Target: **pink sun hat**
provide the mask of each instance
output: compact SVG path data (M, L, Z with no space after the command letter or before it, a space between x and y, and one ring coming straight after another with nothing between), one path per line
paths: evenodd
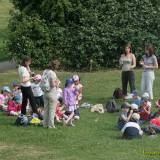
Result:
M39 74L37 74L34 78L34 80L40 81L42 78L43 77Z
M77 75L73 75L73 78L74 82L77 81L79 81L79 76Z

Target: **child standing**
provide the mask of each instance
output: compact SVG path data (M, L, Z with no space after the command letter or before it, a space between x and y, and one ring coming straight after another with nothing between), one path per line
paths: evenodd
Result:
M83 86L80 82L80 79L78 75L74 75L73 78L75 87L78 93L76 103L75 118L75 119L79 119L80 118L79 105L79 104L82 99Z
M41 75L36 75L33 80L33 83L31 85L33 94L36 102L37 108L44 108L44 107L43 92L40 86L40 82L42 78Z
M74 82L72 78L66 80L65 88L63 93L64 103L65 104L68 117L68 119L64 121L65 124L69 124L69 122L71 126L74 126L74 124L72 123L74 115L74 113L76 109L76 105L78 93L74 86Z

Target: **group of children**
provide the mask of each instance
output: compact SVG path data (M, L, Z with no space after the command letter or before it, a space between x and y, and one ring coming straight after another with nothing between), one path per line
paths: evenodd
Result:
M74 126L73 122L76 118L78 120L80 117L79 106L80 102L82 99L82 93L83 87L81 83L80 82L80 77L77 75L73 75L72 77L67 79L65 83L65 87L63 91L60 86L60 80L57 89L56 87L57 95L57 104L55 112L55 120L58 122L63 122L64 125L69 125ZM22 95L21 90L20 84L19 84L15 81L12 85L12 91L9 86L6 86L2 87L0 97L0 110L4 112L4 113L8 115L17 116L21 114ZM40 116L38 118L42 119L43 121L44 107L44 103L43 94L44 94L40 86L40 83L42 79L41 75L36 75L33 80L31 86L35 101L37 106L37 110ZM29 114L32 112L28 102L27 113Z
M151 122L149 121L153 119L159 115L160 115L160 101L159 99L156 103L157 108L158 106L158 111L154 113L151 112L152 108L152 104L148 94L147 92L142 95L142 97L139 97L137 92L135 90L132 94L132 96L131 103L126 102L121 105L121 112L118 119L117 125L119 130L121 130L123 137L129 139L135 138L141 136L142 136L143 132L140 126L144 124L146 122Z

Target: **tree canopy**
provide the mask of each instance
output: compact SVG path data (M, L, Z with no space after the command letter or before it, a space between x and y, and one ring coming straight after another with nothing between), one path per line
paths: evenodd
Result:
M12 0L15 7L11 17L9 27L10 31L8 43L7 45L12 57L19 61L22 55L31 55L33 59L33 65L39 68L44 68L47 63L53 58L59 58L66 69L70 68L75 69L87 69L89 66L90 59L92 59L95 67L116 67L118 59L121 53L121 48L125 42L131 42L133 45L134 51L138 59L140 58L144 51L144 43L151 42L157 47L157 54L160 50L160 2L157 0L145 0L141 1L137 0L60 0Z

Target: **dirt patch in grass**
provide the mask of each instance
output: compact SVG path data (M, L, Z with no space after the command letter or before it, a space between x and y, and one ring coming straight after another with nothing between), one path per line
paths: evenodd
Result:
M56 159L56 154L55 152L50 150L46 150L46 149L42 147L32 146L27 146L19 145L21 146L14 144L1 144L0 142L0 159L7 160L11 159L13 160L17 160L21 159L26 160L30 159L31 160L39 160L43 159L48 160L56 160L57 158Z

